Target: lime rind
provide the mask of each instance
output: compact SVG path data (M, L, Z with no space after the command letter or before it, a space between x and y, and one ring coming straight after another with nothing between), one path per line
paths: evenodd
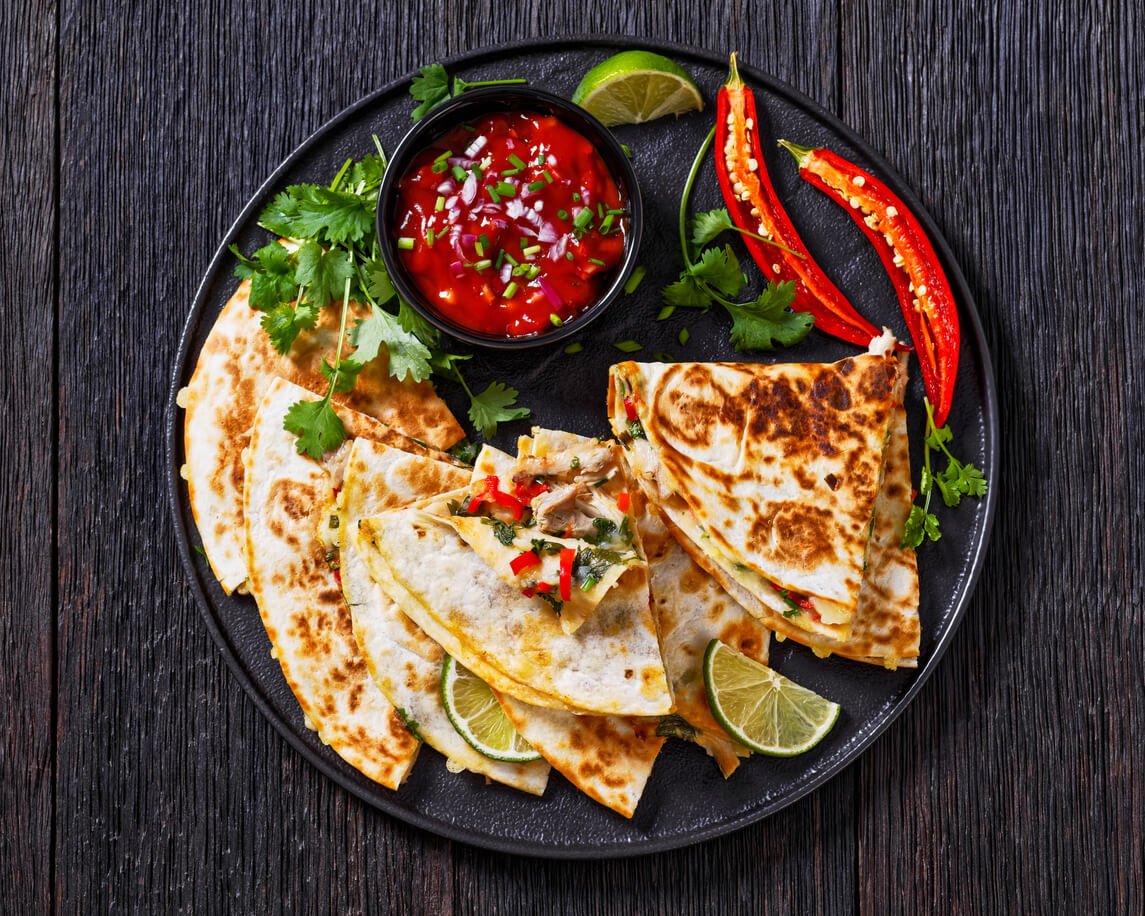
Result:
M814 748L831 730L841 714L839 705L799 685L715 639L709 643L704 660L704 680L712 713L724 729L737 740L758 753L771 756L795 756Z
M645 122L670 114L679 114L703 108L703 100L699 88L683 68L670 59L652 52L633 50L619 53L590 69L574 92L572 99L608 126Z
M516 731L488 685L455 661L447 654L443 662L440 686L442 702L449 720L457 732L474 750L491 759L513 763L525 763L540 759L540 754Z

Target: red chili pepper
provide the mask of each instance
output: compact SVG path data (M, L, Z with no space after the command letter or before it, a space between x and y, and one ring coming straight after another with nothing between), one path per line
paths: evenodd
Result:
M623 401L626 413L627 421L632 422L638 421L639 417L630 397L625 397Z
M622 492L617 497L617 503L619 510L626 513L629 511L630 503L630 496L628 492Z
M512 510L514 520L518 520L522 517L525 504L510 494L503 492L499 487L499 478L493 474L484 478L484 488L471 498L466 508L467 512L473 513L485 502L490 501Z
M753 259L766 276L778 282L795 281L796 295L791 309L814 314L817 328L865 348L880 333L872 324L860 316L811 257L776 195L766 169L759 141L759 126L752 92L739 77L734 52L731 57L729 78L717 95L716 153L717 175L730 216L737 226L780 244L783 249L746 235L742 238Z
M534 585L534 587L527 587L521 589L521 593L526 597L532 597L537 593L537 589Z
M952 290L932 246L917 220L897 196L878 179L829 150L802 147L783 141L779 141L795 158L803 178L826 193L846 210L873 243L895 288L918 354L927 396L935 409L934 423L939 429L945 424L952 403L960 345L960 326Z
M538 582L535 587L535 591L541 593L550 593L553 588L552 584L545 582Z
M569 601L571 597L572 567L577 551L572 548L563 548L560 554L560 567L559 590L560 597L562 601Z
M510 567L514 575L519 575L523 570L539 564L541 562L537 554L532 551L528 551L521 554L515 558L510 563Z
M515 495L526 503L530 503L537 496L550 490L547 484L534 480L529 482L521 481L517 481L514 487Z
M803 610L815 612L815 606L813 602L809 597L787 589L784 589L773 586L780 595Z

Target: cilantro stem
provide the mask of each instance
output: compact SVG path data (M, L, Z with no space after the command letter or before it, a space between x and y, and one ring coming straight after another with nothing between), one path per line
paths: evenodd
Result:
M331 190L336 191L339 187L343 178L353 162L352 158L347 158L347 159L331 183L330 188Z
M702 144L691 167L681 198L679 213L679 234L682 252L686 268L690 271L695 266L690 258L686 227L688 205L692 189L707 152L715 137L716 128L712 127Z
M336 387L342 363L341 356L344 342L350 299L351 275L346 279L343 299L337 350L332 376L325 400L329 402ZM349 256L351 269L353 269L354 254L351 249Z
M381 160L383 171L388 164L387 159L382 145L377 135L373 133L372 138L378 153L379 159Z

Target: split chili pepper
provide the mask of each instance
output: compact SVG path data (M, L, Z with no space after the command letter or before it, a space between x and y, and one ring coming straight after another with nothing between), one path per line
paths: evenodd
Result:
M633 422L638 420L639 416L635 407L630 397L624 397L623 402L626 413L626 417L629 422Z
M934 406L934 421L937 428L944 426L952 403L960 346L960 327L953 293L931 243L910 210L878 179L827 149L802 147L782 140L778 143L790 152L798 163L801 176L843 206L873 243L896 290L919 357L927 397Z
M572 548L563 548L560 554L559 594L562 601L569 601L571 597L572 568L577 551Z
M550 490L549 485L535 479L531 481L516 481L514 488L516 497L523 502L530 504L535 497Z
M743 240L750 254L765 276L780 282L795 281L796 295L791 309L814 314L818 329L865 348L880 332L856 311L811 257L776 195L765 166L759 142L758 123L753 94L740 78L734 52L731 56L729 78L717 95L717 174L730 217L738 227L782 246L769 245L750 235L744 235Z
M622 492L617 497L617 505L621 512L627 513L629 511L630 503L630 496L628 492Z

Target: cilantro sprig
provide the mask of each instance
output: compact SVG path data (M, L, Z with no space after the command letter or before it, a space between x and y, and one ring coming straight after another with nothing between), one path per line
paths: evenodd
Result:
M412 120L417 121L451 97L448 73L441 64L436 63L421 68L420 75L413 78L410 93L414 100L421 103L411 113ZM519 84L527 82L524 78L512 79L487 80L468 82L459 77L454 77L451 96L456 97L467 89L493 85Z
M732 318L731 341L737 350L773 350L780 346L791 346L804 338L815 322L811 314L789 310L796 293L794 282L778 283L770 281L756 298L749 302L733 301L747 285L747 279L730 244L720 247L709 247L722 232L730 230L754 237L771 245L775 242L734 225L726 209L721 208L697 215L691 222L691 233L689 238L687 212L692 188L715 134L714 127L701 146L694 161L681 196L679 212L679 238L684 268L677 281L664 288L662 295L668 308L683 307L707 309L718 302Z
M485 437L496 434L497 424L529 416L529 409L516 406L517 391L495 382L477 396L471 392L456 364L467 358L440 350L440 333L398 296L382 261L374 227L378 191L387 163L380 141L374 137L377 152L357 161L347 160L329 186L303 184L290 186L276 196L260 216L259 225L281 237L245 257L234 244L229 248L239 261L234 274L251 282L250 306L262 313L261 324L275 350L285 356L300 336L316 328L322 310L340 298L343 308L336 361L323 360L321 370L329 385L322 401L299 400L287 413L286 428L298 435L298 452L316 458L344 443L347 433L332 404L333 394L352 391L362 370L385 354L389 374L399 380L423 381L435 374L459 383L470 397L469 418ZM348 331L353 353L343 356L349 302L363 303L369 310Z
M923 505L912 504L900 547L915 549L926 539L937 541L942 537L938 517L929 511L931 497L936 486L947 507L953 508L959 505L963 496L982 497L987 491L987 483L982 472L972 464L964 464L953 456L946 444L952 440L952 432L948 426L935 427L933 408L928 399L924 399L927 416L926 434L924 441L924 462L920 478L919 492L924 498ZM932 468L932 452L944 454L948 464L942 472L935 473Z

